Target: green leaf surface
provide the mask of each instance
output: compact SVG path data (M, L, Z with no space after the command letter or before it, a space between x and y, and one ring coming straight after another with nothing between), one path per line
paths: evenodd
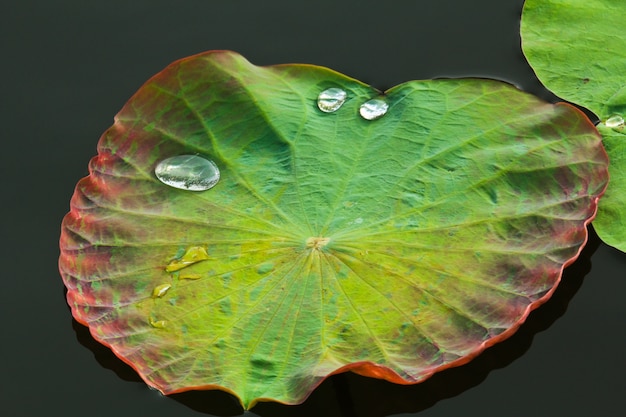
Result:
M610 185L607 189L601 201L597 215L593 222L594 227L601 237L604 242L621 250L626 252L626 136L623 130L622 131L606 127L602 124L598 124L598 129L602 135L605 148L610 157L609 173L610 179Z
M167 394L192 389L222 389L237 395L246 409L263 399L292 404L302 402L327 375L348 370L402 384L416 383L442 369L463 364L489 346L511 335L533 309L548 299L560 280L563 268L577 257L607 180L607 159L598 134L581 112L566 104L551 105L501 82L473 79L406 82L384 93L325 68L308 65L255 66L233 52L210 52L175 62L145 84L120 111L113 126L103 134L88 177L79 182L62 228L60 268L74 317L90 327L93 336L134 367L147 383ZM154 172L159 162L178 155L198 155L213 161L220 172L219 182L205 192L179 189L161 183ZM336 111L322 112L315 100L328 87L346 91L346 102ZM389 105L387 113L373 121L360 117L359 106L376 97Z
M626 25L623 20L626 15L626 1L620 0L527 0L524 6L521 28L523 50L529 62L544 85L560 97L590 109L599 117L606 146L611 162L611 183L600 205L598 216L593 224L599 235L607 243L626 252L626 153L625 148L626 132L623 125L616 129L604 129L604 122L615 114L626 118Z

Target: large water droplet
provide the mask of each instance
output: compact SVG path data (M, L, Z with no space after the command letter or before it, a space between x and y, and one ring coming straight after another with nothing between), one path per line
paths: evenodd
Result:
M165 159L158 164L155 169L155 174L161 182L172 187L185 190L196 191L204 191L213 187L218 181L220 177L220 173L218 167L211 161L196 155L180 155Z
M347 97L347 93L343 90L339 88L330 88L321 92L318 97L317 103L320 110L324 112L329 113L337 111L345 102Z
M374 120L379 118L386 114L389 107L387 103L380 99L373 99L368 101L360 106L360 114L364 119L369 120Z
M624 118L620 115L615 114L617 115L613 115L606 120L605 122L605 126L611 128L619 128L624 127L625 123L625 122Z

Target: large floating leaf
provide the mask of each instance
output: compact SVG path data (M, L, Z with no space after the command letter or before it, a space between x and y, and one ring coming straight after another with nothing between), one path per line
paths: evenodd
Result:
M605 145L611 161L610 167L611 183L601 203L594 225L602 240L626 252L626 132L623 123L619 126L618 119L626 117L626 0L527 0L524 7L521 30L524 52L540 80L557 95L592 110L601 120L599 127L604 137ZM606 120L615 124L617 128L606 128Z
M413 81L397 86L383 95L371 87L327 69L308 65L256 67L232 52L211 52L176 62L143 86L118 114L114 124L101 138L97 155L90 164L90 176L80 181L63 224L60 265L74 317L89 326L93 335L139 372L146 382L165 393L216 387L236 394L246 408L265 398L291 404L301 402L327 375L349 370L399 383L415 383L442 369L463 364L487 347L511 335L533 309L551 296L565 265L574 261L586 239L586 229L607 180L606 155L594 127L572 106L547 104L504 83L484 80ZM177 155L198 155L212 160L222 173L219 182L208 191L196 192L166 186L153 173L159 162ZM344 105L334 112L320 112L315 100L326 88L340 88L348 94ZM375 97L390 105L387 114L373 121L360 117L359 106Z

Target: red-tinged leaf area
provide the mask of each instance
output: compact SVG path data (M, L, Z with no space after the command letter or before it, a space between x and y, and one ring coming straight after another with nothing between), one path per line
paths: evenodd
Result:
M502 82L474 79L410 81L383 92L325 68L308 65L255 66L233 52L204 53L175 62L146 83L119 112L112 127L103 134L88 177L79 182L62 226L60 268L74 317L89 327L93 336L134 368L148 384L166 394L193 389L222 389L237 396L245 409L265 400L299 404L330 374L351 371L405 385L422 381L438 371L465 363L485 349L513 334L533 309L548 299L559 282L564 267L575 260L586 241L587 229L607 182L607 158L598 133L581 112L566 104L551 105Z

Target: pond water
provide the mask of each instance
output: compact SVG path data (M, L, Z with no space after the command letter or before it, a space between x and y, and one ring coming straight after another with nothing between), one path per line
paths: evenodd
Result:
M98 137L111 123L114 115L143 82L175 59L210 49L232 49L258 65L303 62L326 66L384 90L409 79L470 76L503 79L547 100L556 99L540 85L522 56L518 31L523 0L416 0L339 2L327 0L296 2L284 0L218 2L149 0L94 2L27 0L6 6L3 37L7 42L4 65L6 109L3 113L5 172L19 174L16 180L5 181L3 205L5 246L3 253L5 300L0 307L4 320L2 383L0 406L3 415L19 416L54 415L95 417L117 415L165 416L238 415L243 413L230 395L220 392L192 392L165 397L147 388L130 368L90 337L87 328L73 321L64 299L64 287L57 271L59 225L77 180L86 174L87 161L94 155ZM272 417L342 416L353 417L487 415L520 416L570 416L614 415L623 405L625 361L620 353L626 345L622 303L625 286L626 256L604 245L592 234L588 245L577 262L568 268L554 298L534 313L516 335L461 368L448 370L417 386L398 386L349 374L332 377L321 385L302 406L288 407L267 402L246 414Z

